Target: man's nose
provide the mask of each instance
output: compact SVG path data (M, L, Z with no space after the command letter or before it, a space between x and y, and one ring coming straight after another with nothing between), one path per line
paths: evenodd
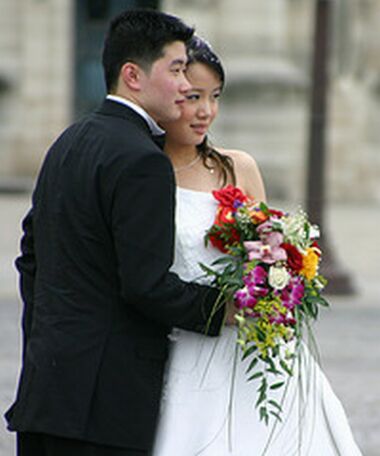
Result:
M190 90L191 89L191 85L187 78L186 77L184 73L183 72L181 76L180 87L180 92L183 93L184 93Z

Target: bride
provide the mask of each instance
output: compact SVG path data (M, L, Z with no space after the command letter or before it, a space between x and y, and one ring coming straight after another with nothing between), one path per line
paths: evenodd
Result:
M297 455L304 456L355 456L361 454L354 440L343 408L318 365L305 346L300 376L296 373L291 377L283 404L283 420L267 425L259 419L255 406L257 385L255 381L247 382L245 371L247 367L235 350L236 330L235 326L225 326L220 337L216 339L177 329L171 333L171 352L161 407L161 413L153 456L258 456L262 455L275 456ZM218 111L218 101L224 85L224 73L220 60L205 42L195 36L188 48L189 62L186 75L192 86L186 97L180 120L163 126L167 133L165 149L173 164L177 181L176 229L177 233L174 269L185 281L203 280L199 263L211 264L221 253L211 246L204 247L204 233L213 224L217 203L211 192L231 182L258 201L266 201L264 186L256 161L248 153L211 147L207 141L207 132Z

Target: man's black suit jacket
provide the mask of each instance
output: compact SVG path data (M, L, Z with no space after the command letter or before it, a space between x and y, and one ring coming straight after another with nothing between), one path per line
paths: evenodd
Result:
M130 448L147 449L152 445L159 407L164 367L168 349L168 331L174 326L202 333L208 327L209 335L218 335L223 319L223 309L217 312L208 326L209 320L218 292L206 286L184 283L173 273L167 272L173 261L175 185L171 164L161 149L154 144L148 126L143 118L124 105L106 99L98 111L67 129L51 147L44 162L34 191L32 208L23 222L22 254L16 261L20 274L21 292L24 303L23 326L24 340L23 367L16 401L7 414L10 430L40 432Z

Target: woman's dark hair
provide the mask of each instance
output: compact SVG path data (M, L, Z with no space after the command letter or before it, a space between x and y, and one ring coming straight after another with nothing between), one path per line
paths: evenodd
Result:
M209 44L197 36L193 36L187 45L188 65L195 63L201 63L205 65L213 71L221 82L221 87L224 88L225 78L225 73L220 60L214 52ZM211 170L215 168L220 174L222 178L222 185L226 185L229 177L231 179L233 184L236 185L236 177L234 169L234 165L232 159L226 155L219 152L209 143L207 136L206 136L203 142L197 146L198 153L202 156L203 163L206 168Z
M163 48L167 45L175 41L181 41L186 44L193 37L194 29L188 26L178 18L174 16L153 10L143 9L132 9L124 12L115 17L110 24L105 40L104 44L102 60L107 91L110 92L115 88L122 66L127 62L133 62L144 68L147 72L153 63L158 59L163 56Z

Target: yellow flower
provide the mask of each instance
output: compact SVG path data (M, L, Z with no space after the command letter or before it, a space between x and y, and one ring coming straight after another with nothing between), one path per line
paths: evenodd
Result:
M311 280L316 276L318 267L319 260L319 256L316 253L314 248L308 248L305 255L303 257L303 266L300 272L300 274L301 274L309 280Z

